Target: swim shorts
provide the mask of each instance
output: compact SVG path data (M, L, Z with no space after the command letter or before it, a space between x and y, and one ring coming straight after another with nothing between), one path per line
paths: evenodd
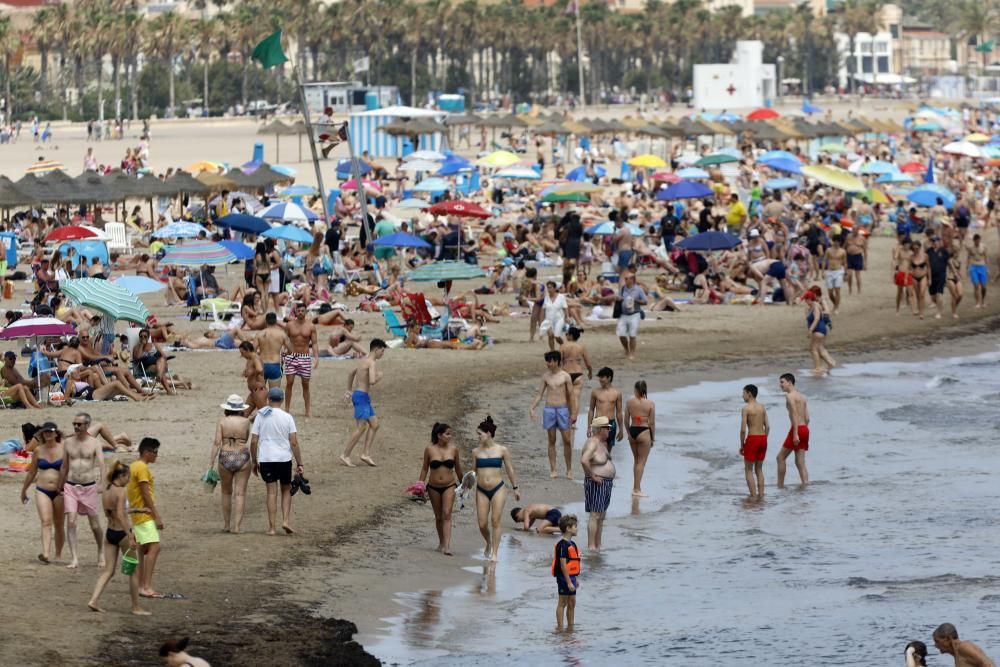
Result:
M844 281L844 276L845 272L844 269L838 269L836 270L827 270L826 275L826 287L829 289L838 289L843 287Z
M913 277L912 273L898 271L895 274L894 280L896 286L913 286Z
M929 294L933 296L943 294L946 284L946 274L940 274L936 275L932 273L929 285Z
M98 490L96 482L80 485L66 482L63 489L64 503L64 512L92 516L99 516L99 509Z
M986 285L988 280L988 273L987 266L978 264L969 266L969 272L970 280L973 285Z
M236 349L235 339L227 332L225 332L216 340L214 346L219 349L230 350Z
M847 264L847 268L851 270L860 271L864 270L864 255L860 253L858 254L848 254L846 258Z
M616 336L623 338L636 338L638 333L639 325L642 318L641 313L636 313L629 315L622 314L618 319L616 327Z
M620 250L618 253L618 267L622 268L626 268L632 265L633 259L635 255L634 250Z
M584 479L585 507L585 512L589 513L593 512L600 513L606 512L610 503L613 486L613 479L602 478L602 484L598 484L589 476Z
M807 425L803 424L798 426L799 445L794 445L792 432L791 428L783 444L783 448L789 449L794 451L799 450L808 451L809 447L809 429Z
M545 406L543 413L543 427L547 430L551 429L566 430L570 428L570 413L567 406Z
M553 526L558 527L559 522L562 516L561 512L557 509L553 508L546 513L544 520L549 522Z
M617 437L618 427L616 419L609 419L609 433L607 443L609 450L612 448L617 441Z
M284 371L287 376L298 376L305 380L310 379L312 374L312 359L310 355L306 353L289 353L284 358Z
M143 545L153 543L158 543L160 539L155 520L149 520L133 525L132 531L136 541L139 545Z
M743 450L743 457L746 462L756 462L765 460L767 445L767 436L763 434L757 435L748 435L745 440Z
M356 390L352 392L351 398L354 409L354 418L360 421L364 421L368 420L376 415L371 403L370 395L366 392L360 390Z
M767 270L767 275L775 278L779 280L785 279L787 274L787 269L783 262L779 261L774 261L769 266Z
M263 363L263 372L265 380L276 380L281 378L282 374L281 363Z
M556 581L558 590L558 595L563 596L576 596L577 577L571 574L570 579L574 587L571 591L568 587L567 581L561 577L556 577Z
M266 483L272 483L277 482L283 485L290 485L292 480L292 460L281 462L259 462L259 471L261 479Z

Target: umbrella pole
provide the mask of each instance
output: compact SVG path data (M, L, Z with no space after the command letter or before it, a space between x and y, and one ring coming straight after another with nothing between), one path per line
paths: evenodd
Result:
M278 163L280 162L280 140L279 135L275 134L275 162Z
M298 68L294 66L293 74L296 85L298 89L301 107L306 131L309 136L309 144L318 187L319 188L324 220L328 225L331 220L328 209L327 194L323 182L319 158L315 143L315 139L308 106ZM366 210L362 202L362 212L366 214ZM357 183L360 187L360 176Z

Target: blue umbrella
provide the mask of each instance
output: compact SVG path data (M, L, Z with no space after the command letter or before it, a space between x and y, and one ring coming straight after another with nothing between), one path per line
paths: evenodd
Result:
M381 237L370 243L370 245L378 247L407 248L420 248L427 249L432 248L431 244L416 236L402 232L398 232Z
M656 199L660 201L691 198L700 198L712 196L714 194L713 190L704 184L688 181L681 181L657 192Z
M431 177L433 178L428 178L415 185L412 190L420 192L442 192L448 190L450 186L448 182L441 178Z
M157 292L167 287L166 283L143 276L133 275L135 276L122 276L112 281L133 294L138 295L149 293Z
M319 219L318 215L312 211L304 207L299 206L293 203L281 202L269 206L265 209L258 212L258 217L267 220L273 220L287 222L311 222Z
M475 167L467 160L458 156L451 155L442 163L441 168L434 174L437 176L448 176L457 174L463 171L470 171Z
M804 100L802 104L801 111L806 114L820 113L824 110L812 104L808 101Z
M894 164L884 161L876 160L864 164L859 168L859 173L864 174L880 174L878 175L890 174L898 171L898 168Z
M306 243L311 243L313 240L313 235L309 232L301 228L294 225L287 224L269 229L261 234L261 236L293 242Z
M944 129L943 126L938 123L934 122L924 122L914 125L912 128L913 131L929 132L940 131Z
M800 188L800 183L796 179L785 177L781 178L776 178L765 182L764 189L772 190L795 189Z
M898 171L881 174L876 180L876 183L882 184L889 183L909 183L915 180L908 174Z
M686 238L674 245L684 250L701 251L706 251L727 250L735 247L741 244L741 239L734 235L723 232L713 231L707 231Z
M799 159L791 152L784 150L770 150L761 155L757 161L766 164L777 159L786 159L799 162Z
M707 171L697 167L689 167L678 170L675 175L682 179L692 180L695 179L705 179L710 177Z
M362 176L371 171L372 167L363 161L355 158L353 162L351 158L344 158L339 161L336 167L336 172L341 181L354 175L353 169L355 162Z
M769 167L776 170L788 173L797 174L802 174L802 163L796 159L780 158L776 158L764 163Z
M215 224L220 227L226 227L238 231L248 233L259 234L270 229L270 224L265 220L260 217L237 213L233 213L219 219Z
M942 199L942 202L946 209L952 209L956 202L956 197L954 193L945 187L931 184L928 184L914 189L907 195L907 199L911 202L919 206L926 207L932 207L936 205L938 198Z
M203 232L208 236L208 230L200 224L186 221L178 221L169 224L153 232L151 237L158 238L194 238Z
M318 191L313 186L299 185L295 185L282 189L278 194L279 197L309 196L318 194Z
M592 177L587 177L585 166L579 166L566 174L566 179L570 181L585 182L590 181ZM600 178L606 177L606 169L602 166L595 166L594 173Z
M615 226L611 221L606 221L592 226L585 230L585 234L597 236L607 236L614 235L618 231ZM629 231L634 236L640 236L644 235L643 230L638 226L631 224L625 224Z
M253 258L255 253L255 249L240 241L223 240L218 243L230 251L239 261L245 261Z
M428 208L431 204L425 200L414 198L408 198L399 202L396 206L396 208L404 208L423 209Z

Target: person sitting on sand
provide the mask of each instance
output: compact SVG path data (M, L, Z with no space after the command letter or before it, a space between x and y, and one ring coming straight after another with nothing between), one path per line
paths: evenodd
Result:
M242 329L247 330L261 330L265 328L264 314L258 312L260 296L258 292L244 295L240 312L241 317L243 321Z
M533 529L539 534L551 535L561 533L558 524L562 514L560 510L554 506L538 503L522 507L515 507L509 513L516 525L515 530L529 531Z
M168 667L211 667L210 663L203 659L186 653L186 649L189 645L189 641L186 637L179 640L169 640L162 645L159 652L164 664Z
M133 348L132 355L133 361L147 372L153 367L158 377L162 379L161 383L168 394L172 395L176 393L168 380L167 361L165 353L159 343L151 342L151 330L143 328L139 333L139 343Z
M355 358L365 357L367 353L360 344L361 337L354 333L355 322L351 319L347 319L343 321L343 325L337 327L330 333L327 348L321 356L342 357L347 355L351 355Z
M338 308L334 308L313 318L313 324L319 326L343 326L348 320L346 319L342 310Z
M118 396L124 396L134 401L145 401L154 399L156 394L140 394L130 389L117 380L108 381L96 387L89 383L92 381L91 370L79 365L72 365L67 370L62 380L64 394L69 399L80 398L78 399L100 401L113 399Z

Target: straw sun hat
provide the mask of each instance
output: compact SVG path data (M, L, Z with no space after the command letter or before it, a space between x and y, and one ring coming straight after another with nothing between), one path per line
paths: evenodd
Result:
M249 408L250 406L246 404L241 396L237 394L232 394L227 398L225 403L220 405L221 408L225 410L241 412Z

